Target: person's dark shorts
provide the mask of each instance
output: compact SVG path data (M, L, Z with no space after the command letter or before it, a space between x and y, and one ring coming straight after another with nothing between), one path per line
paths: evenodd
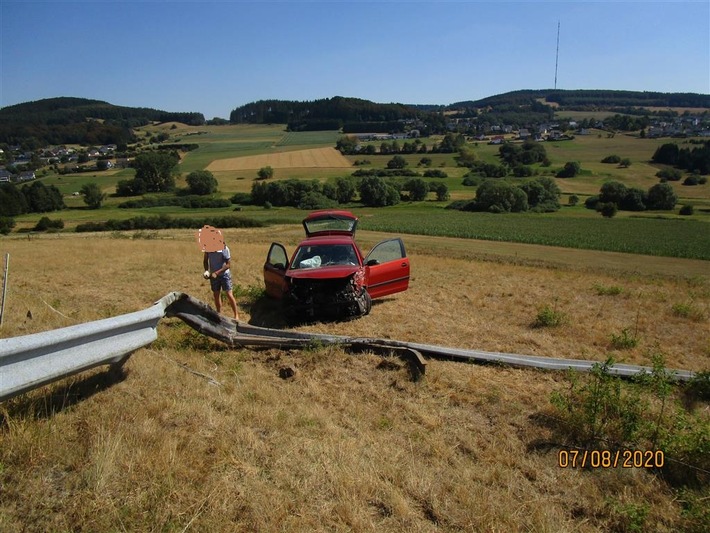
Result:
M210 278L211 288L213 292L220 290L231 291L233 287L231 276L231 274L227 273L221 275L216 278Z

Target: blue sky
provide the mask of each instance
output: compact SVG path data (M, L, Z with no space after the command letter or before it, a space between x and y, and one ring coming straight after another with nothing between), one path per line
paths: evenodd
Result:
M234 108L259 99L308 100L338 96L358 97L382 103L448 104L464 100L473 100L518 89L541 89L554 87L557 27L560 22L558 89L602 89L710 93L710 1L687 2L583 2L377 1L298 1L281 2L207 1L64 1L0 0L0 106L66 95L103 100L118 105L203 113L206 118L227 117Z

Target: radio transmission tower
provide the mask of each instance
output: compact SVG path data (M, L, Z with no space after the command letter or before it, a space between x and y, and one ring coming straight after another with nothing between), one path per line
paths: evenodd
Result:
M558 20L557 36L556 55L555 70L554 87L555 91L557 87L557 77L558 67L559 47L560 25L560 21Z

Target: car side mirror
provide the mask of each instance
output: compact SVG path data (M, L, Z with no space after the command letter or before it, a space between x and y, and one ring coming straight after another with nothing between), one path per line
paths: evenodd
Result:
M276 263L271 265L274 267L280 270L286 270L286 265L281 263Z
M378 260L376 259L371 259L367 261L366 266L371 266L380 264Z

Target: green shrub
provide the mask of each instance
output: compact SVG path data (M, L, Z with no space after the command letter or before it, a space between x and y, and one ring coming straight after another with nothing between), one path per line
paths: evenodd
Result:
M10 217L0 216L0 234L6 235L9 234L16 224L14 218Z
M624 328L619 335L613 333L610 335L611 341L611 346L616 349L630 349L636 347L638 343L638 337L630 332L628 328Z
M59 230L64 228L64 223L62 219L53 220L46 216L41 218L33 228L34 231L38 231Z
M621 162L621 160L620 156L616 155L610 155L601 160L602 163L615 164L617 164Z
M689 204L684 204L679 211L679 215L685 215L683 216L693 215L694 213L694 209L693 205Z
M622 287L616 286L606 286L598 284L594 284L594 288L597 294L597 295L610 296L620 295L623 291Z
M539 309L532 326L536 328L549 327L556 327L562 325L566 320L565 314L556 310L556 306L552 307L546 305Z

